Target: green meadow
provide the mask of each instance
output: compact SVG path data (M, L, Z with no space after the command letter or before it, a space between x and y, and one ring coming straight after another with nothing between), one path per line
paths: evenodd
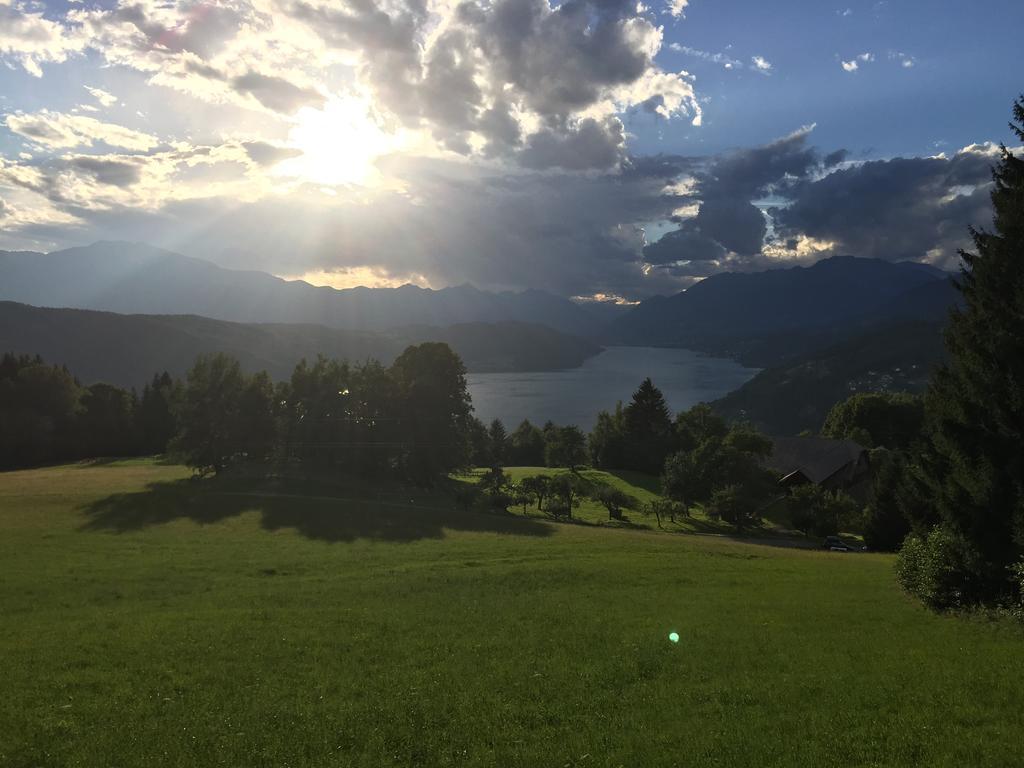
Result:
M599 527L600 510L587 508L578 524L457 511L443 491L255 485L239 481L193 481L182 467L137 461L0 473L0 766L588 766L1019 766L1024 722L1024 631L1012 623L934 615L900 593L889 555L831 553L669 531ZM658 490L642 478L621 475L616 479L638 496Z

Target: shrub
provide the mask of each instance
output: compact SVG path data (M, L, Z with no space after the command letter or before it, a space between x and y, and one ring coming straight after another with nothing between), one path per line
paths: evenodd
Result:
M961 588L966 578L954 537L944 528L937 526L925 535L912 534L906 538L898 555L896 568L897 578L903 589L930 607L941 610L961 606L963 601Z

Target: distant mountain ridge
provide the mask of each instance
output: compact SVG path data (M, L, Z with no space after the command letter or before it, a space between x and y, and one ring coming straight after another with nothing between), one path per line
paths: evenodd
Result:
M957 298L947 273L925 264L843 256L824 259L809 267L795 267L751 273L724 273L707 278L677 295L648 299L612 323L604 337L609 343L678 346L737 357L749 364L769 365L784 357L788 348L794 354L807 352L878 324L904 320L942 321Z
M65 307L125 313L192 314L223 320L252 323L310 323L351 330L376 330L423 325L435 327L474 322L525 322L544 325L569 334L592 336L617 312L613 307L580 304L539 290L493 293L466 285L435 290L408 285L397 288L362 288L340 289L314 286L299 280L287 280L262 272L224 269L210 262L140 244L117 242L103 242L49 253L0 252L0 299L47 307Z
M458 324L443 328L417 327L381 332L341 330L313 324L243 324L192 315L128 315L88 310L44 308L0 300L0 352L40 354L47 362L66 365L87 384L101 381L122 386L141 386L156 372L166 370L181 377L200 353L225 352L237 357L246 371L266 370L276 380L287 378L300 358L313 359L318 354L360 362L372 357L387 365L408 345L425 341L446 341L462 358L472 372L549 370L576 367L601 349L594 343L538 325L514 322Z

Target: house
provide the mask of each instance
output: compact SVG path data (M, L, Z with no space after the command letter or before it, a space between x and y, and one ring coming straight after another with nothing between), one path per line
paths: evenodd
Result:
M870 463L867 449L852 440L815 437L781 437L773 439L773 450L765 465L781 475L780 485L788 487L812 482L828 490L842 490L857 495L861 491L866 491L866 482L870 476Z

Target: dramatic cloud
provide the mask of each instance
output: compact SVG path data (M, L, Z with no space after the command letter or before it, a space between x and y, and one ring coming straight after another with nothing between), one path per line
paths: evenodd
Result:
M986 225L992 216L989 198L991 169L995 158L993 146L969 146L951 157L903 158L866 162L837 170L817 180L804 180L789 189L793 204L771 211L781 238L803 235L834 242L836 252L894 260L927 260L947 268L955 265L957 248L968 243L967 224Z

